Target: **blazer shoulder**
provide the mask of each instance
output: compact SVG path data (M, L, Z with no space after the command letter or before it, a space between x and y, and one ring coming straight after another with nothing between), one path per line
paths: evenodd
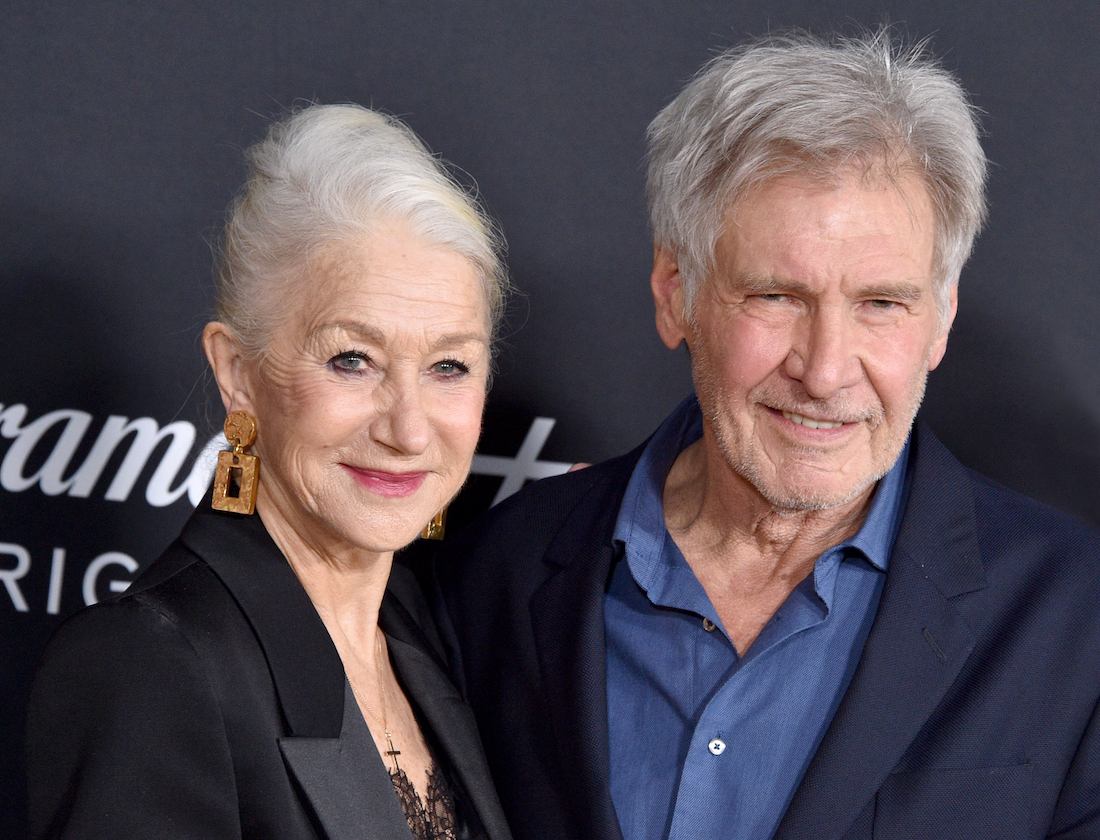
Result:
M54 633L47 648L47 653L71 646L88 636L105 642L97 647L102 655L112 656L121 648L144 645L148 639L157 639L159 643L168 643L168 637L174 636L181 642L220 612L235 611L231 597L219 580L202 560L176 542L145 570L124 593L82 609L65 620Z
M114 632L134 635L148 633L156 628L169 628L211 661L216 661L229 650L240 649L243 637L252 638L253 634L246 616L227 585L203 559L177 541L146 569L125 593L112 600L83 611L98 618L101 623L117 625Z
M220 581L202 561L171 552L161 559L175 560L173 571L150 585L144 576L119 597L84 608L63 622L50 639L37 673L31 695L31 717L58 704L71 703L79 693L87 707L114 719L126 707L166 711L174 708L177 715L183 704L172 701L173 695L202 695L216 703L232 673L247 664L263 663L260 647L247 641L251 634L245 619ZM156 561L149 571L165 571ZM98 715L93 711L82 718L93 719Z
M639 448L627 454L586 468L533 482L489 510L444 546L445 552L453 548L464 550L473 545L513 544L517 542L531 546L546 546L560 530L579 516L587 520L616 515L628 482L643 447Z
M63 623L49 643L31 690L27 718L27 769L31 835L97 836L106 825L116 837L138 837L148 830L150 817L181 816L182 802L205 802L209 837L227 837L240 828L235 805L233 762L226 736L219 678L210 668L186 619L187 604L155 593L160 586L205 585L201 568L190 565L155 588L89 607Z
M1072 516L1008 488L960 463L925 425L918 424L911 488L899 536L899 544L948 547L955 556L973 545L987 571L1008 561L1018 569L1031 563L1063 565L1067 560L1078 565L1081 558L1100 560L1100 531ZM1100 574L1100 563L1092 563L1096 570Z
M977 511L991 532L1002 532L1014 535L1024 533L1045 534L1060 542L1075 543L1090 547L1095 551L1100 551L1100 529L1070 514L1034 499L1007 487L984 475L968 469L972 480Z
M1029 604L1048 603L1048 609L1072 622L1076 632L1085 632L1082 623L1092 626L1091 634L1100 642L1100 614L1092 603L1093 595L1100 586L1100 531L1071 515L1030 498L975 472L972 483L975 514L975 531L985 570L991 584L1012 587L1027 592Z
M1023 533L1046 534L1054 539L1095 545L1100 544L1100 530L1077 518L1007 487L963 464L955 456L923 421L917 421L914 437L915 462L913 480L914 496L943 505L960 505L968 496L972 503L978 528L992 537L1000 532L1010 539L1019 539Z

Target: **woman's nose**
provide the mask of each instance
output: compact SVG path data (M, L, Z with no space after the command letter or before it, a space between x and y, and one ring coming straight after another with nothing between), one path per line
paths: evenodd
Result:
M402 455L418 455L425 451L430 441L431 427L418 377L401 375L383 383L384 398L380 400L378 416L375 421L374 438Z

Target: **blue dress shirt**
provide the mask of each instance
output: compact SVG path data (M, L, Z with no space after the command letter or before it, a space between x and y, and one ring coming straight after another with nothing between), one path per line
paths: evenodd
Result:
M903 501L908 442L897 463L878 485L870 510L857 535L820 555L811 574L795 588L743 656L739 657L711 602L665 527L662 496L665 479L678 454L703 434L698 400L692 395L662 424L642 455L628 486L613 537L624 545L626 562L616 564L605 600L611 772L610 790L625 840L764 840L774 833L852 677L877 608Z

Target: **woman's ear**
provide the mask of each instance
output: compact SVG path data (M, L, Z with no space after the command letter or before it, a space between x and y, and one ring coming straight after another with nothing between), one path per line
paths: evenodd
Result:
M236 335L230 327L222 322L212 321L205 326L202 336L202 342L205 354L212 369L227 413L237 410L247 411L254 414L251 389L250 370L242 347Z

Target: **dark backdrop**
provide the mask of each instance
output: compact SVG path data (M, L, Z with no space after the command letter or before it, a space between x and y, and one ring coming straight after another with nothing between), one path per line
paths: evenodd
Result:
M441 154L470 173L509 237L509 263L518 286L474 479L454 518L460 521L491 502L502 483L623 452L640 440L691 387L686 355L666 351L655 336L648 282L651 247L644 213L642 160L644 126L713 51L749 36L792 26L821 30L892 21L913 38L928 37L984 111L993 218L962 278L960 311L944 365L931 378L924 414L961 459L998 480L1100 523L1100 349L1097 344L1098 110L1100 6L1091 2L978 0L679 2L659 0L564 4L556 0L412 3L351 0L262 2L113 0L109 2L5 0L0 29L0 451L0 837L22 834L21 728L26 685L46 637L64 615L121 587L168 543L193 504L185 494L170 502L223 416L205 373L197 336L212 306L209 244L243 173L240 153L275 114L301 100L363 102L403 117ZM142 429L109 446L131 420Z

